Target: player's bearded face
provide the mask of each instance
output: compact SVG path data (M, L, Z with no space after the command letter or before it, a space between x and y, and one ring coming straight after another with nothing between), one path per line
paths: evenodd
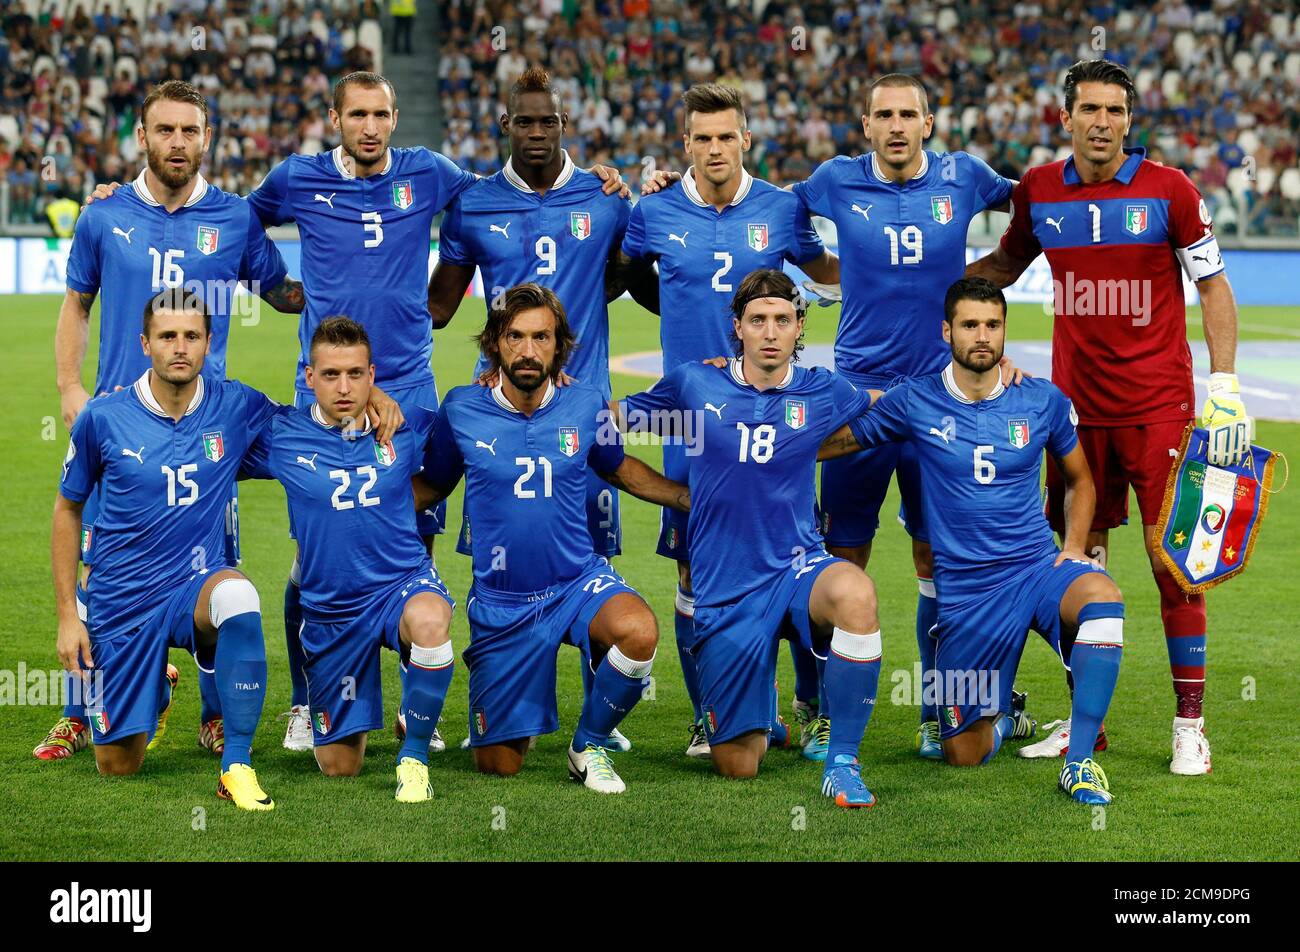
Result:
M717 113L692 113L690 120L690 130L686 137L686 150L691 160L697 180L702 178L715 186L723 186L740 176L744 153L750 146L750 134L744 127L741 117L735 110L728 109Z
M189 183L199 171L203 154L210 139L211 129L205 124L198 106L164 100L153 104L148 115L148 126L144 134L147 162L150 170L168 189L177 189Z
M959 301L951 325L945 325L945 335L949 341L954 361L959 365L975 373L985 373L997 366L1003 357L1005 341L1005 319L999 304L994 302L972 301Z
M148 337L144 339L145 352L150 357L153 374L173 386L183 386L194 380L201 371L210 341L202 315L191 311L160 311L152 316Z
M555 318L547 308L537 308L524 311L517 315L499 339L499 353L500 365L509 381L522 392L533 392L553 376L556 370L556 351Z
M351 160L355 171L364 171L381 164L385 158L389 143L397 121L397 110L386 84L374 87L352 86L346 90L342 113L330 110L331 121L340 136L343 151Z

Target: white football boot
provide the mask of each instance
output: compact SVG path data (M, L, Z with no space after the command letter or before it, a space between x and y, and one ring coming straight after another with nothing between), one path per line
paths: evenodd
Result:
M1207 774L1211 772L1211 754L1209 745L1203 730L1204 718L1182 718L1175 717L1173 721L1172 754L1170 765L1171 774L1190 776Z
M711 748L702 722L695 722L690 728L690 741L685 753L688 758L703 759L711 759Z
M286 749L300 752L313 750L314 742L310 718L310 711L308 705L293 705L288 713L280 715L287 718L288 722L282 746Z
M1043 727L1046 737L1037 743L1023 746L1017 749L1018 756L1026 758L1049 758L1063 756L1068 748L1070 739L1070 719L1051 721Z
M573 780L582 783L587 788L600 793L616 794L625 792L626 785L614 770L608 751L603 748L588 744L582 752L575 752L570 745L568 749L569 773Z

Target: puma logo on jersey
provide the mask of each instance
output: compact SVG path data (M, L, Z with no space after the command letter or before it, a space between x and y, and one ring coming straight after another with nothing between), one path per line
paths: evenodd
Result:
M332 199L338 193L332 193L327 197L317 192L314 196L314 201L322 202L328 205L333 210Z
M671 241L678 241L684 249L686 246L686 238L689 233L687 230L679 236L673 233L669 233L668 239Z
M511 222L507 222L504 226L493 224L490 225L490 233L494 232L498 232L508 239L508 228Z
M937 436L941 438L945 444L950 443L953 435L953 423L947 423L942 430L931 426L928 434Z
M874 204L870 204L864 209L856 203L851 204L851 210L862 215L865 219L869 221L869 212L874 206Z
M725 403L720 406L715 406L711 403L706 403L704 409L715 413L720 421L722 418L722 411L727 404Z
M488 450L491 455L495 456L495 443L498 438L494 438L490 444L477 439L474 446L477 448L483 448Z
M1059 217L1061 218L1055 220L1050 217L1045 218L1046 223L1052 225L1060 235L1064 216Z
M308 467L314 472L316 471L315 459L318 454L314 453L309 459L300 455L296 457L296 462L300 463Z
M139 450L133 451L126 448L122 448L122 455L132 457L136 459L138 463L143 464L142 455L144 447L142 445Z
M126 231L124 231L116 226L112 229L112 233L121 236L126 240L128 244L131 244L131 235L135 229L134 227Z

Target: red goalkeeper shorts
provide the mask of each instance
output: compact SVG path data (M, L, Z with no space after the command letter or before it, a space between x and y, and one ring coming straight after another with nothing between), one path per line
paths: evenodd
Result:
M1129 486L1133 488L1144 525L1154 525L1158 520L1170 468L1176 457L1184 430L1193 420L1186 420L1117 427L1078 426L1077 431L1096 487L1097 501L1091 530L1096 531L1111 529L1127 522L1128 514ZM1058 533L1064 530L1064 482L1055 462L1049 455L1047 473L1047 515L1052 529Z

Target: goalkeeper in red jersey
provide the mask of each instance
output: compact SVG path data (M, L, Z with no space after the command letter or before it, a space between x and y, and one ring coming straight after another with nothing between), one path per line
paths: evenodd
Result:
M1157 584L1177 706L1173 727L1172 773L1188 775L1208 774L1212 766L1202 713L1205 678L1207 621L1204 595L1185 595L1157 556L1156 529L1168 474L1186 425L1194 422L1193 362L1187 340L1182 272L1186 272L1199 291L1211 369L1209 392L1199 423L1210 431L1210 463L1238 462L1249 448L1253 425L1242 402L1234 369L1238 314L1206 204L1184 172L1146 159L1144 150L1122 148L1131 125L1136 89L1125 69L1107 61L1078 62L1066 74L1061 122L1072 139L1073 154L1067 159L1028 170L1012 194L1012 219L997 249L967 268L967 275L986 277L1003 286L1012 284L1040 252L1045 252L1053 274L1054 312L1052 379L1072 400L1079 417L1078 431L1097 489L1097 505L1087 550L1106 556L1109 530L1127 521L1129 486L1137 494L1146 548ZM1062 530L1063 484L1059 473L1048 463L1048 513L1054 529ZM1021 750L1024 756L1057 756L1069 746L1069 722L1046 740Z

